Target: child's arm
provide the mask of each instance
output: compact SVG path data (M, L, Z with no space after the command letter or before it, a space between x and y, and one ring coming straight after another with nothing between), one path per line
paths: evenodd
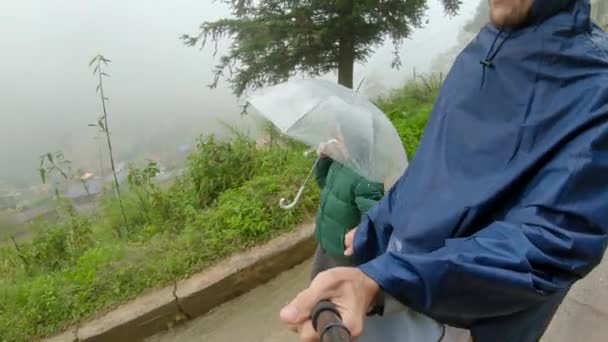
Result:
M376 183L372 183L365 180L361 180L354 188L355 202L360 212L361 216L365 215L367 211L373 207L384 195L384 188L382 184Z
M315 178L317 183L318 183L319 187L323 188L325 185L326 178L330 167L333 161L331 158L322 155L319 160L315 168L314 173Z

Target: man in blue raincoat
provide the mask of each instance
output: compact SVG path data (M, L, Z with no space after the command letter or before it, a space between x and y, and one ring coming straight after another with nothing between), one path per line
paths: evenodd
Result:
M320 300L329 299L337 305L347 325L355 335L360 334L364 315L385 292L402 303L441 322L470 329L475 341L537 341L542 335L569 288L593 269L601 260L608 241L608 36L591 22L589 0L490 0L491 21L458 57L439 95L419 149L407 172L361 224L354 235L354 255L359 264L358 268L340 268L321 273L314 282L281 312L281 319L306 341L319 339L309 323L310 310Z

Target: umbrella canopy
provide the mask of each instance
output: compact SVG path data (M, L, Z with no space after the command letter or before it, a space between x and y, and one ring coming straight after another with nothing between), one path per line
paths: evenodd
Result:
M350 89L329 81L317 79L308 79L285 82L268 88L251 97L248 103L255 111L270 121L283 133L312 147L316 147L323 143L333 145L324 151L331 158L347 166L370 181L381 182L388 187L392 186L405 170L407 166L407 157L398 133L384 113L364 97Z

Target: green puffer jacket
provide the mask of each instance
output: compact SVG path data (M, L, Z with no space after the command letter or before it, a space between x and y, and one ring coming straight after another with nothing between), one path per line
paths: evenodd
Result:
M380 200L384 194L383 184L369 181L343 165L325 157L320 159L315 170L315 177L322 190L320 207L317 215L315 236L323 249L333 257L344 258L344 238L346 233L359 224L364 214Z

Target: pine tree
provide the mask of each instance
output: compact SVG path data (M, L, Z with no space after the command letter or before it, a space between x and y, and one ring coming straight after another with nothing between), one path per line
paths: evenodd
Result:
M215 87L223 76L231 83L234 92L239 96L248 89L281 82L298 73L315 76L337 70L339 84L353 88L353 71L355 62L365 62L376 48L388 40L393 43L395 56L392 67L399 67L401 62L397 53L404 40L410 36L413 30L424 25L427 0L227 0L223 0L232 7L233 17L201 24L199 33L193 36L185 35L181 37L187 45L194 46L199 44L204 47L210 41L214 43L216 51L218 42L225 37L232 38L232 44L226 53L221 56L219 63L214 70L214 79L210 87ZM461 0L442 0L446 14L455 15L461 4Z

